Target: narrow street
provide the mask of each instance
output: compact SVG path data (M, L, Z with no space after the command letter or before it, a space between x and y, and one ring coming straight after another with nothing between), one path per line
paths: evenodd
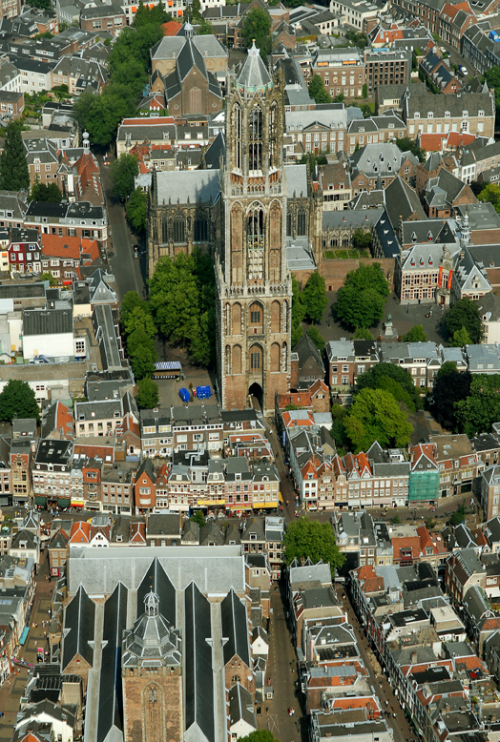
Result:
M19 659L24 658L30 665L36 665L37 648L48 649L48 643L44 636L44 632L48 632L48 626L43 627L43 621L48 621L51 602L51 595L54 585L47 580L48 572L48 564L46 555L42 552L38 575L36 577L36 587L30 619L27 625L30 629L29 634L24 646L20 648L17 657ZM20 699L23 694L28 678L28 669L22 666L12 665L12 671L10 677L3 685L0 691L0 709L4 715L0 721L0 742L10 742L15 721L19 708Z
M102 162L102 158L99 157L100 173L104 191L109 224L110 237L108 250L114 255L109 262L110 268L116 280L116 288L120 302L128 291L136 291L142 298L145 285L144 277L145 263L144 258L134 260L133 247L138 241L130 232L126 219L124 207L120 200L112 195L112 187L110 171L110 167L105 167Z

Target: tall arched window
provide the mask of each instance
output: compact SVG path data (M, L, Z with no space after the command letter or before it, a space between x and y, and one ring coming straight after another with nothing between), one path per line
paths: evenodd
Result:
M279 156L277 137L277 103L273 102L270 108L269 117L269 168L278 167L278 154Z
M262 207L256 203L249 212L247 218L247 236L248 258L248 277L251 279L259 279L263 278L264 259L264 213Z
M292 236L292 217L291 213L287 213L286 222L286 232L287 236Z
M198 88L192 88L189 93L190 101L190 112L193 114L198 114L202 109L202 91Z
M208 223L206 215L199 215L195 217L194 224L194 242L206 242L208 239Z
M173 225L173 234L175 243L181 243L185 242L185 221L183 216L176 216Z
M232 374L242 374L242 361L241 363L242 355L242 351L241 346L237 345L233 347L232 360Z
M232 335L242 335L241 310L241 306L238 302L232 305Z
M288 361L288 353L287 344L283 342L282 349L281 361L282 367L282 371L286 373L287 369Z
M249 171L263 170L263 113L260 106L256 105L251 110L249 116Z
M167 221L163 221L162 224L162 242L167 244L168 240L168 225Z
M258 302L253 302L249 308L248 322L249 332L253 334L260 334L263 332L264 322L264 315L263 306Z
M307 233L307 222L306 213L304 209L300 209L298 213L297 222L297 236L305 236Z
M250 373L257 373L261 372L263 367L262 358L262 348L258 345L252 345L249 351L249 369Z
M240 106L237 104L233 106L232 113L232 124L233 146L234 157L232 165L236 168L241 169L242 165L242 146L241 142L242 136L242 115Z
M281 324L280 320L281 310L280 303L277 301L273 301L271 307L271 333L280 333L280 325Z
M278 343L273 343L271 346L271 372L280 372L280 347Z

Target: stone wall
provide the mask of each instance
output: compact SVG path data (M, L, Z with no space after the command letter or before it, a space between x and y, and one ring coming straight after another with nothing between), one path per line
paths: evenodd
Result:
M394 290L394 275L395 261L391 258L376 259L370 258L368 259L323 259L319 266L319 273L324 277L327 291L337 291L343 284L346 277L349 272L355 270L363 264L370 265L376 263L380 264L389 282L391 290Z

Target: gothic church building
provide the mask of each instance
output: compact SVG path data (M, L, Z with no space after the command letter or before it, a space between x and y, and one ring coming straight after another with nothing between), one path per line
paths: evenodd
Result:
M173 257L180 252L191 252L195 247L211 252L215 261L217 296L217 371L221 403L224 410L243 409L249 405L249 395L257 396L264 412L273 411L276 392L283 393L290 389L292 287L286 247L312 246L316 266L320 263L322 206L318 193L314 195L308 165L284 165L284 92L281 78L269 74L254 44L239 72L228 79L225 143L219 167L172 173L154 172L148 207L148 270L151 275L158 260L165 255Z

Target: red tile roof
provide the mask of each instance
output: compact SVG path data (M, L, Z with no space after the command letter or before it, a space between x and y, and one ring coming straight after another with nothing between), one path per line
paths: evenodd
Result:
M42 244L42 255L49 257L79 260L80 256L80 245L81 241L79 237L62 236L49 234L42 234L41 238Z
M90 539L90 524L85 521L76 521L72 526L70 536L70 543L89 543Z
M182 24L176 21L172 20L162 24L162 27L164 36L176 36L181 29L182 28Z

